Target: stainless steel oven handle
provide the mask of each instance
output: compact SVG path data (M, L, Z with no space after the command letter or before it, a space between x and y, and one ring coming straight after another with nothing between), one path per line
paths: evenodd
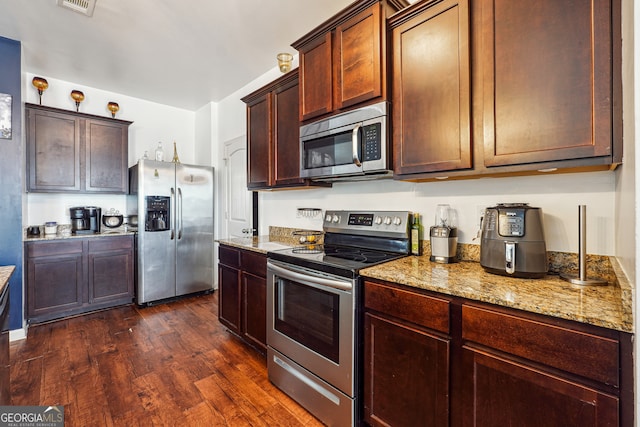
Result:
M352 146L353 162L356 166L360 167L362 166L361 162L359 158L359 133L361 126L362 125L358 124L353 128L352 135Z
M318 285L346 291L350 291L354 288L350 281L343 281L322 277L315 276L310 274L297 272L289 269L281 267L270 262L267 262L267 268L277 274L278 276L283 278L303 282L310 282Z

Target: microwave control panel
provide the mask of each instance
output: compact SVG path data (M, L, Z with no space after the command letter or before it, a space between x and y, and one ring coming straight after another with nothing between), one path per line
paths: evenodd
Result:
M367 125L362 127L362 133L363 161L381 160L382 139L381 132L381 123L374 123L376 124Z

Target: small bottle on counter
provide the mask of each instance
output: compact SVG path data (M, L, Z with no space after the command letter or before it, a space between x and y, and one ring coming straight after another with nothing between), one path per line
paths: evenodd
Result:
M414 255L419 256L423 254L422 245L423 247L424 229L420 220L420 214L416 212L413 214L413 218L411 228L410 238L411 254Z

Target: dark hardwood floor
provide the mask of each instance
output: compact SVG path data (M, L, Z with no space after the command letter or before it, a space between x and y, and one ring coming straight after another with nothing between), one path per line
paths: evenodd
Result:
M217 318L217 292L210 295L194 297L166 304L145 308L126 306L50 323L29 327L28 339L11 343L11 388L13 405L64 405L66 426L268 426L319 426L323 425L268 381L264 356L246 345L220 325Z

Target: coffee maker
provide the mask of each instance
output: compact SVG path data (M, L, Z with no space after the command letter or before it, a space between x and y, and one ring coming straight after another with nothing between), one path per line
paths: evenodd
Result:
M93 206L87 206L85 207L74 207L70 208L70 214L72 230L72 234L92 234L100 232L101 224L101 208Z
M457 223L455 210L451 209L448 204L440 204L436 206L435 225L430 227L430 238L431 252L430 261L441 263L449 263L456 262L457 245L458 241L456 223Z

